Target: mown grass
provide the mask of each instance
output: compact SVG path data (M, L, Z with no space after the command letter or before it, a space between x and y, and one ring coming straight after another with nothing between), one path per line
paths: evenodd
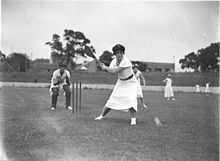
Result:
M194 85L198 84L201 86L205 86L205 81L210 81L210 86L214 87L218 87L219 85L219 73L173 73L173 85L176 86L196 86ZM0 81L7 82L33 82L37 79L37 82L50 82L51 77L52 75L52 71L50 72L22 72L18 73L6 72L0 73ZM71 73L71 80L81 80L85 83L100 84L113 84L117 81L117 76L104 72L91 73L75 71ZM161 82L166 78L167 73L149 72L148 72L143 73L143 74L146 80L146 85L150 86L153 85L158 86L165 85Z
M0 98L2 101L0 105L0 110L3 114L1 121L4 126L3 136L4 146L6 152L9 159L15 161L116 161L217 161L219 156L218 119L218 99L219 95L209 95L190 93L175 93L176 101L166 101L163 97L163 93L159 92L144 92L145 100L150 109L146 110L139 106L137 116L137 126L130 126L130 117L128 113L117 111L111 111L105 119L99 122L92 119L100 113L112 90L101 90L83 89L82 113L78 115L72 113L64 108L64 98L61 94L58 101L58 108L54 111L50 111L49 108L51 98L48 93L48 89L40 88L2 88L0 91ZM163 125L162 127L157 127L153 121L155 116L159 117Z

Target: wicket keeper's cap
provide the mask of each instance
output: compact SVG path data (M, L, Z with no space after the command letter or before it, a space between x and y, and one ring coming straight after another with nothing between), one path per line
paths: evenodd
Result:
M118 51L126 52L125 51L125 47L123 45L119 44L115 45L112 49L112 50L114 54Z
M173 76L170 74L166 75L171 78Z

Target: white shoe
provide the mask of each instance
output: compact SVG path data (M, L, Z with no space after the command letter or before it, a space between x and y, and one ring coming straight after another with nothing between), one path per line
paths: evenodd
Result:
M136 118L131 118L131 125L136 125Z
M70 106L67 107L68 110L72 110L73 108Z
M148 108L147 105L144 104L143 106L144 108Z
M93 119L95 120L99 120L98 121L104 118L103 117L101 114L100 116L97 117Z
M175 98L171 99L174 101L175 101Z
M49 109L54 110L55 110L55 107L52 107Z
M154 117L154 120L157 126L162 126L162 124L159 118L158 117Z

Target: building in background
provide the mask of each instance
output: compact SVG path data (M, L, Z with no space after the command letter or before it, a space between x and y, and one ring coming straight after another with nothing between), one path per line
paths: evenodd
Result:
M175 64L173 63L167 63L151 62L142 62L145 63L147 66L146 72L175 72Z
M34 71L44 71L49 72L57 68L58 66L58 64L56 63L50 64L50 60L49 59L45 59L40 58L36 59L32 62L32 67L30 68Z

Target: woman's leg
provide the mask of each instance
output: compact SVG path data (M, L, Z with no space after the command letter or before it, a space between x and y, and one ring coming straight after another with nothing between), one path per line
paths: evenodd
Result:
M147 107L144 102L144 98L142 97L139 98L141 102L143 107L146 108L147 108Z
M133 107L129 109L131 117L131 125L136 125L136 117L135 116L136 112L134 108Z
M96 117L95 120L101 120L101 119L105 117L103 116L105 116L112 110L110 108L106 107L104 107L100 116Z
M107 115L110 111L111 109L107 107L104 107L101 114L103 117Z
M52 87L52 95L51 106L51 110L52 110L56 109L57 101L57 99L59 95L59 88L58 87L54 87L53 89Z

